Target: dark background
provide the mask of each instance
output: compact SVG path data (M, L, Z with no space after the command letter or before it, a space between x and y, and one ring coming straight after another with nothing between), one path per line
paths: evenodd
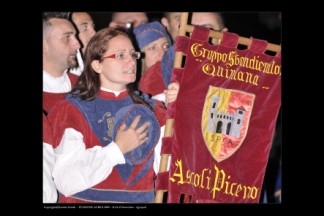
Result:
M224 12L222 14L224 19L225 25L229 30L229 32L232 32L244 37L250 38L251 37L268 41L270 43L281 44L281 14L278 12ZM90 12L90 16L91 15L96 25L96 30L99 30L105 27L107 27L111 19L111 12ZM160 21L163 14L155 12L153 13L147 13L150 21Z

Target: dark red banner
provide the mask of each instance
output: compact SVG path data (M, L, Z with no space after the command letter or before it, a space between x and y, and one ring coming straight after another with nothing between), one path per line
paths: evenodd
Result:
M209 30L201 27L196 27L191 37L178 37L176 50L183 51L186 56L186 61L183 69L173 69L173 77L181 77L179 94L174 106L174 128L172 140L172 155L168 182L168 202L179 203L181 194L191 195L193 202L242 203L258 203L279 109L281 104L281 59L279 54L272 56L264 54L268 43L262 40L252 39L252 44L247 50L237 50L238 35L225 32L220 45L212 45L207 42Z

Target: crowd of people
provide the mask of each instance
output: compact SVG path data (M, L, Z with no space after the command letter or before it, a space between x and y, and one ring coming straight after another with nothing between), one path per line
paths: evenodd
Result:
M174 58L174 45L178 30L181 12L165 12L159 21L151 21L146 12L118 12L111 14L111 19L105 28L97 29L89 12L44 12L43 17L43 203L150 203L154 202L154 181L159 168L162 139L164 132L167 105L175 101L180 88L178 83L170 81ZM189 23L196 25L204 26L217 31L229 31L220 12L193 12ZM212 39L211 44L219 44L218 40Z

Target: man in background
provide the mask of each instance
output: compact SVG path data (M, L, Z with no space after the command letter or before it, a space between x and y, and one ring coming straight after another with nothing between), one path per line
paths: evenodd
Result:
M88 43L92 37L96 32L95 29L95 25L89 13L85 12L73 12L71 16L71 19L72 21L75 25L79 32L78 36L82 43L82 54L84 54Z
M89 13L85 12L73 12L70 18L73 23L78 31L78 37L80 40L82 48L82 55L79 49L77 52L77 59L78 63L77 67L72 68L71 67L70 72L76 75L80 76L83 71L84 68L83 57L86 48L89 42L92 37L96 32L95 29L95 25Z
M76 37L76 31L72 24L68 19L68 13L62 12L45 12L43 15L43 125L43 203L56 203L58 197L55 185L52 176L52 171L55 161L52 143L50 126L47 121L47 115L55 104L60 100L63 100L66 94L72 89L72 86L76 81L78 77L67 72L68 69L77 65L76 55L77 51L80 47L80 45Z
M191 22L188 22L189 24L202 26L218 31L227 31L229 30L225 27L223 18L220 12L192 12ZM179 27L180 22L181 12L165 12L163 17L161 19L162 24L166 27L169 33L173 40L174 42L177 35L178 35ZM212 41L213 44L217 44L217 40L216 39Z
M117 27L130 28L134 29L135 28L141 24L147 23L149 19L148 18L147 14L144 12L116 12L112 14L112 18L111 21L108 26L110 27L117 28Z

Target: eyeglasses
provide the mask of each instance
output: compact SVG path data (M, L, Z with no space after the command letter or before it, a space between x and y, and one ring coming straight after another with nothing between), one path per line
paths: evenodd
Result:
M117 51L117 52L111 55L103 57L102 59L109 58L115 58L119 60L124 60L128 59L129 55L134 59L140 59L141 55L141 53L139 52L133 52L121 51Z

